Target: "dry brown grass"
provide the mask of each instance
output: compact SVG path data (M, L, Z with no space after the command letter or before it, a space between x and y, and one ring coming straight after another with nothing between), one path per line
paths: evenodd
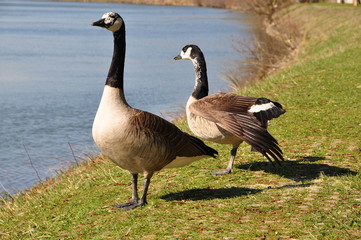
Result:
M290 18L287 13L282 13L276 17L272 17L272 23L269 23L269 19L260 18L260 20L253 29L253 39L239 43L236 49L242 56L246 55L246 59L239 62L233 69L229 71L227 76L234 89L239 89L244 87L251 83L258 81L270 74L288 65L298 52L298 46L302 40L303 35L297 23Z
M246 10L247 11L258 15L264 17L268 22L269 23L273 23L274 21L274 15L279 11L292 5L295 1L291 0L254 0L250 1L244 1L244 6Z

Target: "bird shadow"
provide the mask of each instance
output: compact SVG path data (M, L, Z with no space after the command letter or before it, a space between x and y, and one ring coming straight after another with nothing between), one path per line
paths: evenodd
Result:
M207 188L199 189L201 188L187 190L175 193L171 193L160 197L162 199L168 201L195 201L204 200L223 199L227 199L256 194L269 190L277 189L308 187L314 184L310 183L305 184L301 184L289 184L274 188L268 187L263 189L245 188L236 187L226 188L213 189Z
M197 188L174 193L167 194L160 197L162 199L168 201L196 201L203 200L224 199L257 194L264 191L275 189L277 189L308 187L315 184L313 183L303 183L305 181L313 180L319 178L321 174L328 176L356 175L357 172L344 168L333 166L326 164L320 164L315 162L326 159L323 157L312 157L306 156L304 157L298 157L298 159L294 161L287 161L283 162L282 166L274 166L267 162L253 162L251 163L238 165L237 168L252 171L263 171L268 173L280 175L281 176L301 183L284 185L276 188L269 187L262 189L236 187L212 189L208 188Z
M260 192L264 190L258 189L246 188L234 187L229 188L218 188L220 189L200 188L192 189L174 193L167 194L159 198L169 201L179 201L183 200L194 201L205 200L222 199L233 198L241 196L255 194Z
M274 166L267 162L256 162L245 164L238 165L237 168L240 169L254 171L263 171L269 173L276 174L281 176L298 182L301 181L313 180L319 178L321 174L328 176L356 175L358 173L349 169L333 166L326 164L320 164L315 162L326 159L324 157L300 156L297 160L293 161L287 161L283 162L282 166Z

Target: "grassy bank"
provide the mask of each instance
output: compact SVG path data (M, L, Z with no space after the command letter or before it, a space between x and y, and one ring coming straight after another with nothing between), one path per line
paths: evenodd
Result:
M7 239L297 239L361 239L361 170L360 147L361 46L361 8L346 7L334 5L295 5L278 18L292 18L298 22L304 33L304 39L298 54L292 65L240 91L243 95L264 96L280 101L288 111L285 115L272 121L270 131L278 139L288 161L282 168L273 168L259 154L250 152L250 147L245 145L239 149L234 173L227 176L214 176L209 173L213 170L225 167L230 147L210 144L220 152L220 160L206 159L185 168L161 171L152 179L148 206L130 211L115 211L111 205L127 201L131 194L130 175L102 157L91 160L54 179L42 183L11 201L3 201L0 206L0 239ZM178 126L187 131L186 122L180 122Z

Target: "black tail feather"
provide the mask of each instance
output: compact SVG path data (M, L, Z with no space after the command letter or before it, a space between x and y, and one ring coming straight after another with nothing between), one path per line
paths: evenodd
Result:
M269 104L273 104L273 107L263 110L261 110L253 112L253 114L260 122L262 126L262 127L267 128L268 122L269 121L273 119L278 117L286 112L283 108L281 104L277 102L274 102L266 98L258 98L254 105L255 106L260 105L258 106Z
M201 140L195 137L190 135L191 138L193 142L195 142L196 145L198 149L199 149L206 155L208 155L214 158L216 158L218 154L218 151L208 146Z

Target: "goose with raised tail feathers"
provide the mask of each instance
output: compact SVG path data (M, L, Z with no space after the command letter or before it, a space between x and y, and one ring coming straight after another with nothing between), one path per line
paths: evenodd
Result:
M122 18L119 14L113 12L109 12L104 14L100 20L93 23L92 25L104 28L113 32L114 42L114 49L111 63L102 96L94 121L92 131L93 138L96 144L104 155L120 167L129 171L132 176L132 181L133 189L131 201L115 206L119 208L130 209L147 204L147 194L150 180L154 173L164 168L168 168L181 167L199 159L211 156L215 157L217 151L205 145L201 140L181 131L173 124L153 114L130 107L125 98L123 86L125 53L126 44L125 37L125 24ZM139 199L137 186L138 174L144 174L144 188L142 197Z
M177 60L182 59L191 60L193 64L196 76L195 85L192 93L188 100L186 107L187 122L190 129L196 136L206 140L221 144L228 144L232 145L231 156L227 168L223 170L212 172L216 175L221 174L227 174L232 172L234 161L239 145L244 141L252 146L252 151L260 152L264 156L273 164L273 160L278 163L284 160L282 151L279 146L275 138L267 131L268 121L285 113L285 111L279 103L270 100L266 98L261 98L242 96L231 93L219 93L208 95L209 90L208 85L207 70L204 56L200 48L196 45L186 45L182 49L180 54L173 59Z

